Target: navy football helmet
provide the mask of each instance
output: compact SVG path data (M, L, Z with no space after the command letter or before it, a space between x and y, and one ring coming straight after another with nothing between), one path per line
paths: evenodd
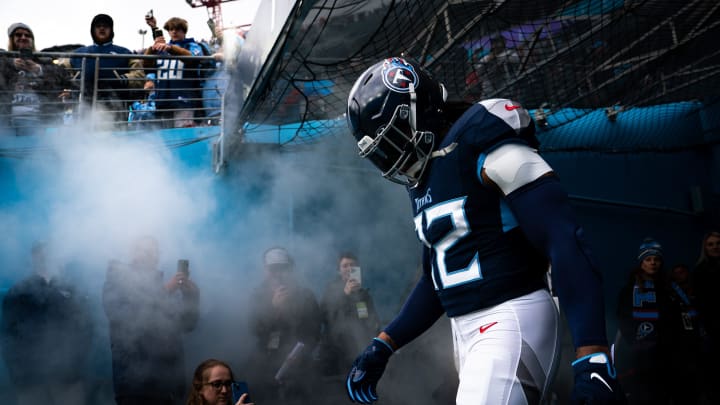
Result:
M383 177L397 183L413 186L420 180L428 162L437 138L446 125L443 110L447 96L444 86L435 80L426 70L399 57L392 57L377 63L370 67L358 78L349 94L347 117L349 126L359 148L360 156L366 157L381 170Z

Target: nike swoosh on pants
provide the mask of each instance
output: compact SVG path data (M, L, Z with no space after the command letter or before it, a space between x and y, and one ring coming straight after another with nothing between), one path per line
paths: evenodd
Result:
M497 322L493 322L480 326L479 331L480 333L484 333L486 331L491 327L497 324L499 322L495 321Z

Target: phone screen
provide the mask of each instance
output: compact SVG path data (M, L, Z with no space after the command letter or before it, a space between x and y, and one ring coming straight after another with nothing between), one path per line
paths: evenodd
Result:
M349 278L351 279L355 279L360 284L362 284L362 276L361 269L359 266L355 266L350 268Z
M185 259L179 259L177 265L177 272L180 273L184 273L186 276L189 275L189 261Z
M248 389L247 383L243 381L237 381L232 383L232 392L233 398L232 403L233 405L237 403L242 395L249 392ZM251 401L249 395L248 395L245 402L249 403L253 401Z

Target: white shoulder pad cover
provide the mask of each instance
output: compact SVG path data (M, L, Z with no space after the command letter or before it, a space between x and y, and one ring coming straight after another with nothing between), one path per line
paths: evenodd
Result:
M518 133L523 129L531 125L531 119L528 111L518 103L508 99L496 98L498 99L488 99L478 102L482 105L492 114L503 120L505 122Z
M553 170L548 164L537 152L537 151L526 145L511 143L502 145L488 154L484 162L483 166L486 176L492 180L502 191L506 195L523 186L532 182L547 173Z

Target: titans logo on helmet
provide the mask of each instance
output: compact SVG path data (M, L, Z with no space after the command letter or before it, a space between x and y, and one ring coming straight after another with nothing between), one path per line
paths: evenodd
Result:
M382 74L383 82L390 90L401 93L409 93L409 85L412 83L416 89L419 84L419 79L413 66L401 58L394 57L385 60L383 65Z

